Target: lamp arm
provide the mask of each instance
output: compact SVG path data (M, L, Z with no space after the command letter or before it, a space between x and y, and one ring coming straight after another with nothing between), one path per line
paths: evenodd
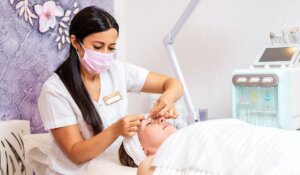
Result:
M189 92L187 88L186 83L184 78L175 53L172 45L175 41L176 36L181 29L185 24L189 17L201 0L191 0L191 1L178 20L170 32L164 37L163 42L167 50L169 58L172 64L173 69L175 73L176 78L178 78L181 82L183 86L184 96L183 95L185 105L188 111L187 122L189 124L193 123L198 120L197 115L194 109L193 105Z
M177 34L185 24L194 10L201 1L202 0L191 0L191 1L188 5L171 30L167 36L168 36L169 40L169 44L173 44L177 35Z

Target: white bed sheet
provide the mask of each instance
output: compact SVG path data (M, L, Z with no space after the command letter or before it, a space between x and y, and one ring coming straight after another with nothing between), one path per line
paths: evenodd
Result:
M83 175L81 174L88 175L96 175L94 174L101 175L136 175L137 171L137 168L133 168L124 166L122 166L118 160L117 160L115 155L103 155L98 157L89 163L84 172L77 173L81 175Z
M263 127L251 125L235 119L217 119L193 124L171 135L160 147L152 163L156 168L154 175L300 175L300 136L299 131L291 131L274 128Z
M103 155L98 157L89 163L84 172L80 172L77 174L83 174L92 175L96 174L103 175L136 175L137 169L138 168L134 168L123 166L122 166L118 160L117 160L115 155Z
M45 174L47 167L47 156L50 152L50 147L52 140L49 134L30 134L23 137L25 149L25 154L27 165L34 170L36 175L41 175ZM107 151L88 163L86 167L80 172L78 172L78 175L96 175L94 174L101 175L136 175L137 168L126 167L121 165L118 159L117 149L114 151Z

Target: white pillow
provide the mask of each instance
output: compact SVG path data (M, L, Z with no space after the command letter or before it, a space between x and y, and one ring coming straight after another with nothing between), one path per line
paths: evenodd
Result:
M44 133L46 134L34 134L24 135L23 137L25 152L25 159L27 163L27 165L31 167L34 171L36 175L41 175L45 174L48 166L47 162L47 158L50 152L52 144L53 144L53 140L49 133Z

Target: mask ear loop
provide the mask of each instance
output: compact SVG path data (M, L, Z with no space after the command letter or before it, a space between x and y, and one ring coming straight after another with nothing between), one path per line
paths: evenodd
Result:
M77 54L80 60L80 57L78 51L80 49L76 48L75 49ZM83 47L80 41L79 40L78 38L77 40L81 47Z
M77 40L79 44L80 44L83 49L85 49L85 48L82 43L78 38Z
M77 39L77 40L81 47L85 50L84 46L83 45L79 39ZM80 49L77 49L79 48L75 49L79 57L79 55L78 50Z

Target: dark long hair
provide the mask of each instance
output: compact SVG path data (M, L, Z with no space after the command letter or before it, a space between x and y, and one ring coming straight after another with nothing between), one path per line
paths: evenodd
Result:
M68 58L64 61L62 65L57 68L56 72L66 87L81 111L83 117L89 128L93 133L95 135L99 133L103 130L103 124L99 115L96 109L84 84L80 74L80 64L78 55L75 48L74 48L71 43ZM106 31L112 28L116 29L119 33L119 27L115 19L107 12L101 9L94 6L90 6L83 9L75 15L71 22L69 33L71 37L71 35L76 35L77 40L83 43L83 39L89 35L94 33Z
M122 165L130 167L138 167L135 163L133 159L128 155L124 147L123 142L122 143L119 148L118 154L119 158L119 160L121 164Z

